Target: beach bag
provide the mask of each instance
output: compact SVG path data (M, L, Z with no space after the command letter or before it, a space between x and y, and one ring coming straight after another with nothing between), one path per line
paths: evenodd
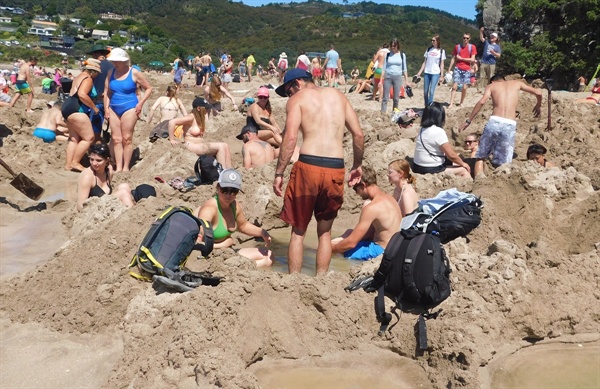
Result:
M197 160L194 166L194 169L196 176L200 183L200 185L208 185L213 183L219 179L219 176L223 169L222 165L212 156L208 155L201 155Z
M379 332L380 336L386 331L392 319L392 314L385 311L385 297L390 298L395 304L392 313L399 319L396 309L409 313L418 315L416 326L417 343L420 350L427 350L427 330L425 321L437 318L441 311L430 312L449 297L451 293L451 283L449 277L451 270L447 256L439 238L434 235L413 230L411 231L400 231L393 235L384 252L381 264L370 282L364 289L369 292L377 291L377 295L374 300L375 311L377 319L381 326Z
M198 287L198 285L205 284L209 285L218 282L207 273L201 275L184 270L183 268L193 249L198 249L205 258L212 252L214 242L212 226L210 222L195 217L191 208L180 206L168 206L152 224L135 253L129 265L129 274L137 279L147 281L153 280L157 276L163 277L176 282L183 283L181 289ZM203 237L202 243L197 243L198 235Z

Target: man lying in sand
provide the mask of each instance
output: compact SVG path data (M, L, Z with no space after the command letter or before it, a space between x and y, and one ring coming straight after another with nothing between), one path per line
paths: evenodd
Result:
M61 110L63 104L59 102L50 101L45 104L47 104L48 110L43 111L41 118L34 131L33 135L41 139L46 143L50 143L56 140L61 141L68 141L68 130L64 121Z
M523 91L536 96L537 102L533 109L534 117L540 117L542 97L541 91L530 86L520 80L512 80L506 81L503 76L497 74L491 78L491 82L486 88L482 97L476 104L463 125L459 127L459 132L467 128L486 102L491 97L493 105L492 115L486 125L479 141L479 146L476 153L475 176L483 172L483 161L493 153L492 165L497 166L512 162L514 148L516 128L516 108L519 101L519 92Z
M392 236L399 230L402 217L398 202L390 195L384 192L378 187L376 173L372 168L365 165L362 169L362 180L352 188L366 203L361 211L358 223L354 229L349 229L339 238L332 240L332 253L343 253L346 258L362 260L369 260L382 254Z
M223 142L208 142L203 139L206 127L206 117L207 111L213 107L202 97L198 97L192 102L193 108L192 113L180 118L176 118L169 121L168 129L170 142L174 146L181 143L175 135L176 128L181 125L185 147L197 155L213 155L221 165L226 169L232 167L231 156L228 144Z

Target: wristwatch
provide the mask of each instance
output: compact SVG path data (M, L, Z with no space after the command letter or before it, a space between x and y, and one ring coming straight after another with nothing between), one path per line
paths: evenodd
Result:
M471 120L467 119L464 121L468 124L471 124Z
M282 173L275 173L275 177L282 177L285 175Z

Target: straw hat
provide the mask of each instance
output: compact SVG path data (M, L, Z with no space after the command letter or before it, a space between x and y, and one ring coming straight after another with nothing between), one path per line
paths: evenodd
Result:
M96 59L90 58L86 60L85 60L83 68L84 69L97 71L97 72L101 73L100 61Z

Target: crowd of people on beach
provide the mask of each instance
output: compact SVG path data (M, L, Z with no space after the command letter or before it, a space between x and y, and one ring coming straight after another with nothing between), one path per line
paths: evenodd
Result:
M412 94L411 90L424 78L424 96L413 156L388 162L387 178L395 190L388 194L377 184L377 171L363 164L365 140L356 111L339 87L347 82L339 54L332 44L322 59L320 54L311 59L303 50L292 67L285 52L270 59L266 67L259 66L251 52L236 65L231 55L223 52L216 67L209 51L184 60L176 58L173 65L174 82L152 104L148 115L143 116L143 106L148 105L154 89L141 69L132 64L126 50L94 45L61 100L49 101L33 134L45 142L66 141L65 170L79 172L77 209L82 211L88 198L112 195L129 207L144 198L157 195L149 185L134 188L124 182L113 188L113 176L132 169L133 135L140 120L145 120L154 133L164 135L175 148L179 146L198 156L213 156L222 168L217 184L216 194L195 211L196 216L212 222L216 249L235 245L232 235L234 231L264 239L267 247L271 240L268 232L248 222L236 197L242 187L242 175L235 168L229 146L225 141L205 141L207 122L224 111L224 102L237 112L239 107L229 88L236 78L277 80L276 95L287 99L284 124L277 123L271 102L271 84L260 85L247 105L246 122L236 139L242 140L242 167L252 169L276 162L272 186L275 194L284 198L280 218L292 227L287 255L290 274L300 272L303 264L303 241L313 214L317 224L316 273L328 272L332 253L341 253L348 258L369 260L382 254L391 236L399 230L402 218L418 209L419 197L415 188L416 174L436 174L446 171L469 181L483 173L486 160L494 167L511 163L514 155L517 109L521 90L536 97L533 116L539 117L543 93L520 80L506 80L494 70L502 51L495 32L486 36L483 27L479 34L485 52L479 54L468 33L447 53L438 34L433 36L418 72L409 80L407 58L396 38L382 44L376 51L363 79L357 67L352 70L353 93L370 92L369 100L380 100L382 114L388 115L388 101L392 99L392 114L398 111L400 98ZM457 91L461 96L457 106L463 106L469 86L483 88L481 97L457 131L465 130L489 99L494 111L482 131L468 134L465 139L465 156L461 156L450 143L445 127L446 109L452 109ZM9 81L0 76L0 107L14 107L22 96L26 97L26 113L32 112L37 57L17 64L16 79ZM346 184L364 201L357 224L339 237L331 237L332 225L342 206ZM200 93L188 107L177 95L183 86L185 72L195 72ZM257 266L270 266L274 254L267 248L244 248L237 253L254 261ZM545 167L554 167L546 158L547 148L535 143L527 150L527 159ZM435 101L435 89L445 82L452 88L449 103ZM352 163L349 169L345 166L343 141L346 130L352 138ZM598 79L585 102L600 103L600 83ZM39 74L60 86L63 74L57 67L54 74ZM42 90L46 93L52 85L42 81ZM9 96L10 85L17 89L13 98ZM105 138L106 126L110 128L110 140ZM293 162L290 173L285 172L289 162ZM446 69L445 62L450 54L452 60ZM88 166L81 163L87 153Z

